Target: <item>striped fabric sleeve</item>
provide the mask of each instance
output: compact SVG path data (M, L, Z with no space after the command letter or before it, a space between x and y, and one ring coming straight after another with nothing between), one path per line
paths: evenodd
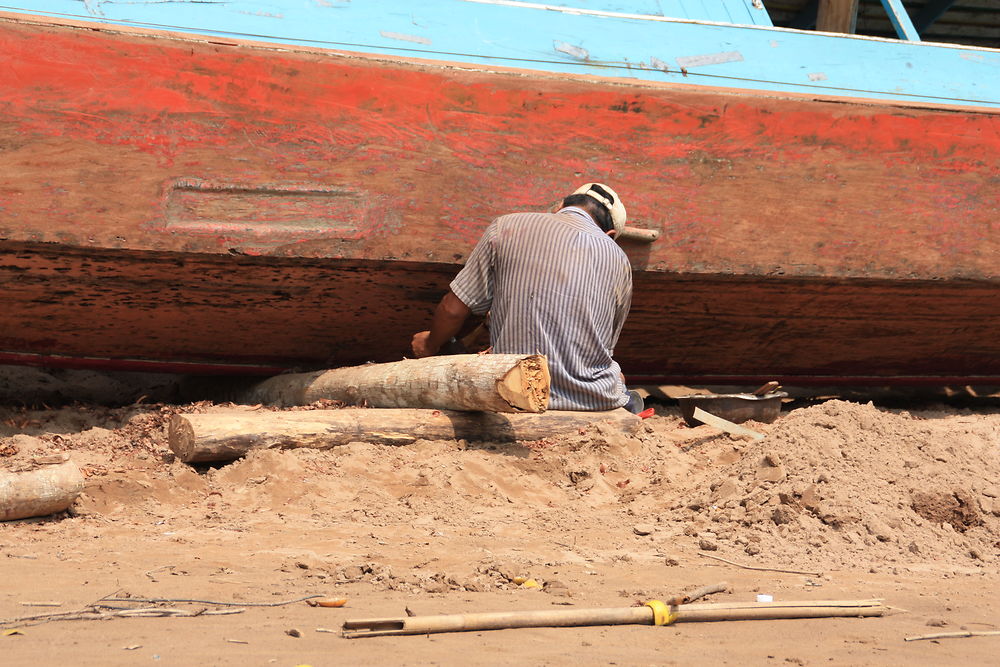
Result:
M616 299L617 303L614 315L612 338L610 346L612 354L616 346L625 322L630 311L632 296L632 282L631 267L626 258L618 283L616 286Z
M493 301L494 281L493 265L495 260L495 242L497 222L493 221L488 227L470 255L465 265L450 284L451 291L476 315L483 315L490 310Z

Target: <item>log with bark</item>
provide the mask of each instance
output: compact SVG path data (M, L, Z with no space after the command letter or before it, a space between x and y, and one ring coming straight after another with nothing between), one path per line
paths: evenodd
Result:
M416 409L379 409L346 408L337 410L273 411L238 409L205 413L174 415L169 422L168 439L170 448L182 462L224 461L238 458L253 449L302 447L324 449L357 441L397 445L409 444L419 439L460 439L496 442L531 441L579 430L595 423L602 423L619 432L634 433L641 422L640 418L621 408L606 412L549 411L543 414L514 414Z
M279 375L259 383L238 397L238 402L284 406L308 405L319 400L326 399L383 408L421 408L502 412L542 412L547 408L549 395L549 373L545 357L541 355L468 354L441 356L305 373Z
M0 520L14 520L48 515L68 509L84 488L84 478L78 466L62 454L48 459L40 460L32 468L18 471L0 471Z

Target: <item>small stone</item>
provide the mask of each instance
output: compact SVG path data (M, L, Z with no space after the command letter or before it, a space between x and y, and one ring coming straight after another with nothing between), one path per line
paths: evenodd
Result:
M718 551L718 545L714 542L708 539L703 538L700 539L698 544L700 549L706 551Z
M920 549L918 545L914 542L911 542L908 547L909 552L918 555L920 554Z
M804 508L810 511L815 511L819 508L821 498L815 485L810 485L801 492L799 502Z
M731 479L727 479L714 489L713 499L715 503L719 503L728 499L735 495L738 490L736 483Z
M794 522L796 518L796 512L788 506L783 505L776 508L772 511L771 518L772 522L778 525L790 524Z
M747 544L744 550L747 554L752 556L760 554L761 548L757 544L751 543Z
M877 519L873 518L865 522L865 526L869 533L881 542L889 542L892 538L892 530L884 523Z
M937 618L932 618L927 621L926 625L930 627L944 627L948 625L947 621L943 619Z
M666 556L664 562L665 565L671 567L680 566L680 561L676 557L672 556Z
M991 514L995 516L1000 516L1000 501L984 495L985 496L979 498L979 504L981 511L985 514Z
M638 524L633 527L633 531L636 535L643 536L650 535L656 530L655 526L648 524Z
M784 466L761 466L757 472L757 478L762 481L771 482L778 482L783 481L786 477L786 472Z
M292 628L285 630L285 634L299 639L302 635L301 631L295 628Z
M572 595L567 585L561 581L555 580L550 581L546 581L543 587L543 592L560 597L571 597Z

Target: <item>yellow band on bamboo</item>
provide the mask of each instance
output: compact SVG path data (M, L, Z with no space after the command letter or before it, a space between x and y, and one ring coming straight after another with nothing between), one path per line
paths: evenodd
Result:
M676 613L672 612L670 606L659 600L651 600L646 602L644 606L650 607L653 612L653 617L654 625L659 626L670 625L675 621L677 617Z

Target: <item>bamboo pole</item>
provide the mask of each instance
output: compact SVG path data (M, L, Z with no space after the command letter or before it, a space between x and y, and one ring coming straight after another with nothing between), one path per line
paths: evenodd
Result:
M676 622L702 622L736 620L761 620L842 617L855 617L882 616L887 610L880 599L862 600L832 601L828 600L811 601L737 602L689 604L677 608L678 617Z
M541 355L466 354L439 356L305 373L278 375L257 384L239 397L239 402L254 404L262 403L283 406L306 405L322 399L327 399L382 408L419 408L505 412L542 412L548 407L549 375L546 359Z
M84 478L77 465L64 456L58 462L51 464L43 464L34 469L18 472L0 471L0 520L4 521L48 515L68 509L84 488Z
M654 625L654 611L650 606L639 607L567 610L522 611L490 613L479 613L353 620L346 621L342 628L342 635L347 638L418 634L533 627L559 627L633 624ZM786 619L804 618L880 616L886 612L880 600L838 601L715 603L694 604L669 608L676 616L674 622Z
M903 641L935 640L949 638L963 638L985 636L1000 636L1000 631L957 631L955 632L936 633L918 636L906 637Z
M331 448L353 442L405 445L420 439L507 442L537 440L562 433L571 433L595 423L605 424L624 433L635 433L641 422L640 418L623 409L601 412L550 411L540 414L527 413L517 414L407 409L345 409L272 412L243 409L174 415L168 423L168 445L182 462L226 461L243 456L253 449Z

